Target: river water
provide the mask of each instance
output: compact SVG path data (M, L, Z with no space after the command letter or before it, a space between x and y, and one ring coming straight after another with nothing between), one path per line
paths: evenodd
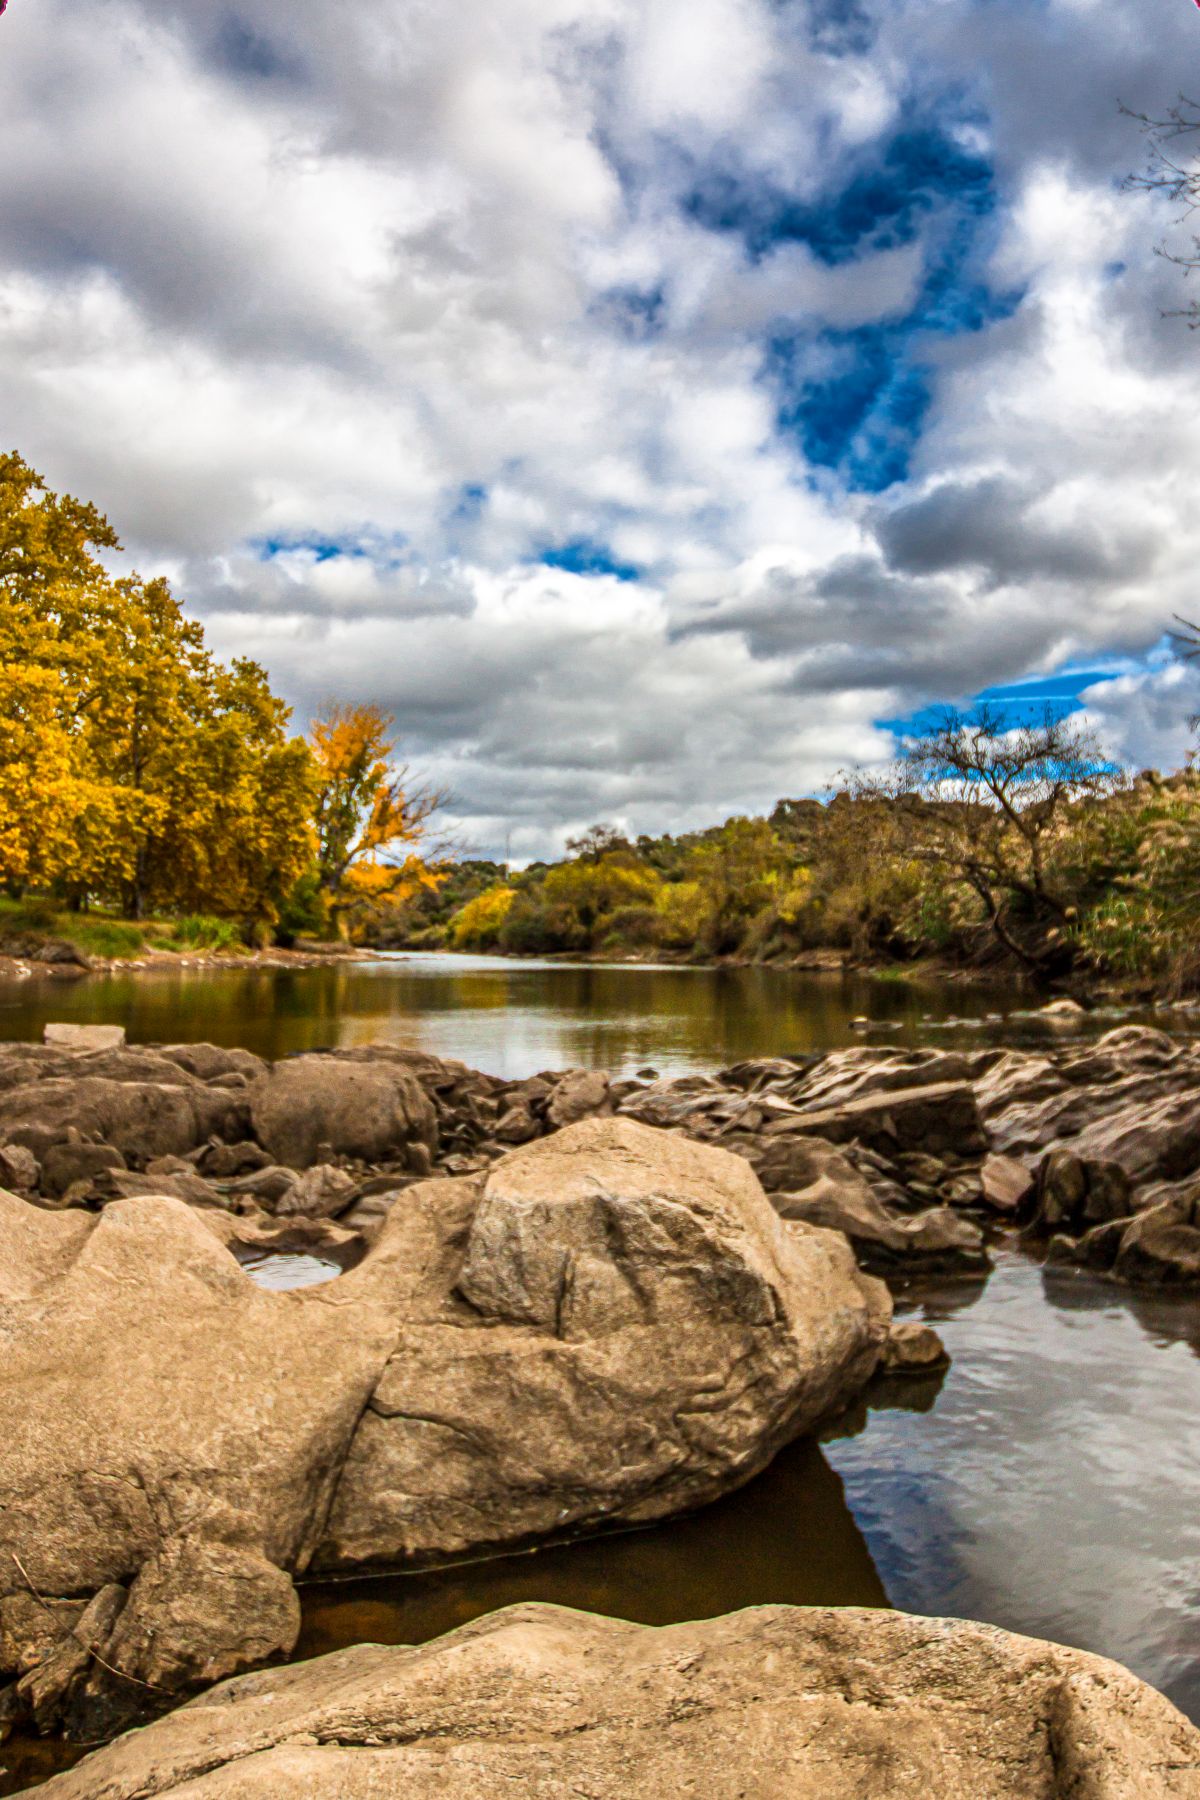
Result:
M359 1641L419 1642L504 1603L541 1599L657 1624L769 1602L879 1606L974 1618L1101 1653L1126 1664L1200 1719L1200 1301L1135 1298L1083 1275L1047 1273L1010 1240L996 1245L997 1267L986 1281L916 1285L897 1295L899 1311L935 1323L954 1359L944 1379L878 1384L867 1402L817 1443L795 1444L749 1487L698 1514L648 1530L430 1573L306 1587L300 1657ZM47 1019L120 1020L133 1041L200 1039L247 1046L267 1054L382 1039L426 1048L511 1077L568 1066L685 1071L756 1054L798 1054L859 1042L1045 1042L1062 1031L1027 1015L1032 1004L1018 992L765 971L589 967L423 956L298 972L207 972L0 983L0 1038L38 1038ZM0 1751L0 1795L25 1790L59 1759L19 1744Z
M710 1068L751 1055L801 1055L861 1042L1045 1042L1057 1029L1031 1015L1037 1003L1014 984L991 986L747 968L575 964L428 954L294 970L148 970L123 974L0 980L0 1039L38 1039L46 1021L121 1022L133 1042L207 1041L248 1048L271 1058L297 1051L388 1041L447 1055L508 1079L573 1066L629 1073L646 1064L667 1073ZM1086 1028L1099 1031L1116 1020L1098 1012Z

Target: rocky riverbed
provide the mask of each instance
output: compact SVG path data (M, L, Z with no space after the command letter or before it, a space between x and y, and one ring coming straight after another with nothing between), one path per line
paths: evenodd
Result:
M672 1081L563 1070L508 1083L441 1059L382 1046L266 1062L205 1044L142 1049L61 1031L53 1044L0 1046L0 1333L0 1427L10 1451L0 1472L0 1730L37 1728L95 1740L238 1671L290 1653L299 1624L294 1578L426 1565L670 1517L747 1480L785 1443L847 1406L877 1369L928 1368L941 1354L933 1334L890 1324L888 1289L873 1275L985 1270L997 1228L1120 1281L1185 1287L1200 1282L1192 1182L1200 1189L1200 1053L1157 1032L1128 1026L1085 1048L1041 1053L850 1050L811 1060L762 1060ZM309 1249L348 1272L323 1286L273 1294L246 1280L237 1258ZM236 1792L343 1792L325 1766L314 1787L236 1787ZM1086 1788L1097 1793L1200 1793L1200 1786L1146 1786ZM74 1786L63 1793L171 1792L171 1787ZM985 1785L980 1794L1073 1790Z

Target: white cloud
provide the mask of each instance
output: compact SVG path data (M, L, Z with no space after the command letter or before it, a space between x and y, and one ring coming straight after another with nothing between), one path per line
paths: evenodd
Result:
M302 710L324 695L366 693L396 707L405 737L493 849L511 824L530 855L600 815L643 829L687 825L823 783L841 767L887 753L873 720L1078 658L1144 655L1193 596L1200 352L1182 327L1159 317L1180 290L1150 248L1169 216L1115 188L1140 146L1115 104L1169 104L1196 23L1183 8L1152 34L1122 11L1027 0L911 0L876 10L815 0L502 0L473 11L404 0L357 8L271 0L14 0L0 25L6 180L0 186L0 372L6 435L57 484L97 499L145 567L169 569L223 651L259 655ZM795 240L750 249L685 204L698 178L811 206L865 165L908 108L996 166L998 208L962 278L1024 292L1014 314L972 333L925 338L933 395L907 479L876 501L805 461L798 432L781 430L764 364L780 331L796 334L814 374L843 363L820 333L890 326L912 307L943 213L834 261ZM1178 671L1159 668L1108 686L1090 702L1139 759L1171 760ZM633 583L536 567L539 549L594 545L643 572Z

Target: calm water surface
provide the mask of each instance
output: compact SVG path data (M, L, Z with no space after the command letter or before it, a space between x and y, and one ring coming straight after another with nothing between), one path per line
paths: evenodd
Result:
M1200 1308L1180 1301L1128 1303L1098 1281L1044 1277L1037 1263L1002 1247L988 1282L927 1287L900 1300L900 1311L933 1321L955 1359L945 1378L876 1384L867 1402L817 1444L795 1444L749 1487L698 1514L646 1531L429 1574L307 1587L300 1656L363 1641L417 1642L513 1601L546 1600L653 1624L704 1617L762 1603L894 1606L908 1611L978 1619L1114 1657L1160 1688L1200 1722L1200 1509L1195 1504L1200 1445Z
M271 1057L301 1050L387 1041L452 1056L492 1073L515 1079L546 1069L580 1066L627 1072L648 1064L665 1072L713 1068L745 1056L821 1052L853 1042L985 1043L989 1037L1040 1042L1062 1030L1023 1015L1035 1003L1014 984L993 987L761 969L575 965L447 955L415 955L305 970L177 971L0 980L0 1039L36 1039L49 1019L123 1023L132 1042L203 1040L246 1047ZM1103 1030L1114 1018L1096 1014L1087 1028ZM853 1022L863 1017L875 1023L865 1031Z
M301 1657L359 1641L421 1641L503 1604L542 1599L654 1624L712 1615L755 1603L856 1604L971 1617L1103 1653L1127 1664L1200 1721L1200 1304L1134 1299L1087 1277L1046 1273L1012 1246L1001 1245L987 1282L916 1286L898 1298L900 1309L934 1322L955 1359L944 1380L878 1385L870 1401L817 1444L793 1445L751 1486L694 1516L645 1531L427 1574L306 1587ZM562 1066L709 1068L748 1054L796 1054L857 1042L1047 1041L1048 1026L1018 1016L1030 1003L1018 992L748 970L585 968L483 959L423 957L309 971L153 975L0 983L0 1038L36 1038L49 1018L122 1021L135 1042L202 1038L270 1053L383 1039L427 1048L509 1076ZM58 1761L57 1749L16 1744L0 1750L0 1795L35 1786ZM850 1023L860 1013L893 1028L864 1034Z

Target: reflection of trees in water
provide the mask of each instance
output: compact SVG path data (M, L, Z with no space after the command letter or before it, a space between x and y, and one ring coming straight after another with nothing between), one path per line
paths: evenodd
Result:
M498 1607L525 1601L545 1601L655 1625L711 1616L758 1604L887 1606L887 1595L846 1501L841 1480L814 1443L806 1441L787 1447L766 1472L746 1487L701 1511L648 1529L594 1538L525 1555L418 1574L304 1588L304 1627L295 1655L301 1659L356 1642L421 1642Z
M693 1068L708 1070L754 1055L803 1056L872 1040L851 1028L851 1020L865 1016L896 1027L874 1040L889 1045L931 1041L931 1021L984 1017L1026 1004L1028 996L1015 986L994 989L893 981L860 975L770 969L547 964L422 957L301 969L147 971L67 981L47 978L0 982L0 1037L37 1038L48 1019L125 1023L132 1041L206 1040L247 1047L269 1056L378 1039L432 1050L516 1076L564 1066ZM933 1032L934 1042L982 1044L989 1034L963 1025ZM989 1027L992 1036L1013 1037L1015 1026Z

